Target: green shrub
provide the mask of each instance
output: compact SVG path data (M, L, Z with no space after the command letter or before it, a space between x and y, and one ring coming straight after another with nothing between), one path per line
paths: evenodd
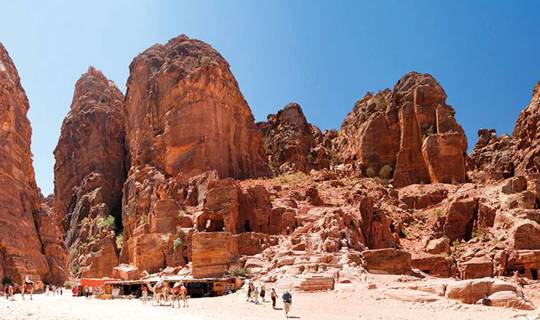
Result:
M379 176L384 179L390 179L392 176L393 170L392 166L391 166L387 164L382 167L379 172Z
M143 225L146 224L146 215L142 215L139 220L139 225Z
M176 237L174 241L173 242L173 246L175 251L180 247L183 245L183 241L180 237Z
M106 218L100 217L97 219L97 226L100 228L110 227L114 227L115 222L115 218L111 215L108 215Z
M444 215L443 210L439 208L433 210L433 215L437 217L438 218L443 217Z
M377 172L371 167L370 167L366 169L366 176L372 178L377 176Z
M3 277L2 281L2 285L4 286L8 285L13 284L13 283L12 279L8 276L4 276L6 277Z
M121 232L116 238L115 242L118 249L120 250L122 249L123 241L123 235Z
M247 269L238 267L233 267L229 270L229 274L235 277L246 278L250 277L251 275L251 274Z

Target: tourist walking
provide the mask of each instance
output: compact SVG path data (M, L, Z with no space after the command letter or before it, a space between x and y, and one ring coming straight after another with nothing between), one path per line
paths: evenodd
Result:
M266 288L265 284L262 284L260 291L260 296L262 300L262 302L265 302Z
M15 289L13 285L14 284L10 284L8 288L8 294L7 299L8 297L9 301L13 301L15 300L14 295Z
M253 291L253 301L255 304L259 304L259 292L256 286Z
M289 314L292 303L292 296L290 292L286 290L282 297L283 302L284 304L284 308L286 316L286 318L289 318L288 314Z
M250 282L248 285L247 296L247 300L245 301L250 302L251 302L252 296L252 292L254 288L252 287L254 287L252 283Z
M142 303L145 304L146 304L147 300L148 293L148 289L146 285L144 284L142 284L141 287Z
M272 308L274 309L276 308L277 294L274 288L273 289L272 287L271 292Z

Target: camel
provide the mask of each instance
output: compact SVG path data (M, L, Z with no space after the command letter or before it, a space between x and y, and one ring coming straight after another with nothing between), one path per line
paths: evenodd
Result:
M181 284L182 283L178 282L174 284L170 292L171 307L174 308L175 304L175 301L178 301L178 306L180 309L181 293Z
M182 307L181 306L181 302L183 302L183 307L187 307L187 289L184 285L183 282L176 282L171 290L171 305L173 309L176 301L178 301L178 308Z
M30 297L30 300L32 300L34 288L34 284L33 281L30 280L28 276L27 276L24 281L24 282L21 286L21 296L24 301L25 293L29 293Z
M162 302L163 299L166 304L169 300L169 295L170 291L169 284L162 279L159 281L153 286L150 283L148 286L149 290L153 293L153 306L156 301L159 305L163 305Z

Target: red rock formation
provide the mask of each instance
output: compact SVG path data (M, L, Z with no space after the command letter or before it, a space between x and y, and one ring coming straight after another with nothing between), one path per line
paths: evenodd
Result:
M150 164L168 175L175 175L181 172L189 176L196 175L208 170L216 170L220 177L244 178L265 175L267 170L261 138L255 126L252 114L242 95L225 59L215 50L203 42L181 35L171 40L164 45L154 45L135 58L131 64L125 105L127 141L133 165Z
M122 187L126 176L125 138L122 107L123 96L119 89L99 71L91 67L77 82L70 111L63 122L60 136L55 152L55 192L54 209L57 221L62 223L65 234L66 245L70 248L70 261L72 273L87 276L111 276L112 268L118 261L115 242L115 227L121 232L121 209Z
M367 176L380 176L384 178L393 178L393 184L398 187L421 182L441 182L448 183L465 181L465 155L467 144L463 130L456 122L453 109L445 103L446 93L431 75L411 72L400 79L392 91L386 90L375 95L369 94L356 103L355 107L342 124L336 144L344 162L353 164Z
M66 270L61 270L62 266L54 262L54 256L48 261L44 253L56 255L61 258L63 248L52 244L57 239L51 239L48 220L42 216L41 198L35 180L30 148L31 136L31 127L26 115L29 105L25 92L21 85L17 71L5 48L0 43L0 183L2 187L0 191L0 202L2 210L0 210L0 278L8 277L20 284L26 275L37 281L52 281L62 280L62 273ZM41 240L38 228L43 238ZM36 223L34 213L38 219ZM49 262L53 265L49 269Z
M368 271L372 273L395 274L411 274L411 254L405 251L389 248L387 249L366 250L361 253L364 260L364 266Z
M471 180L477 182L482 182L505 179L513 176L515 170L514 166L515 146L514 140L509 135L504 135L497 137L495 129L480 129L478 132L478 139L467 161L467 167Z
M538 160L540 156L540 147L538 142L540 141L540 130L537 129L540 122L540 81L534 89L532 98L529 104L520 114L516 123L513 134L513 138L515 142L516 150L514 157L514 161L516 165L515 172L520 175L535 174L540 173L540 161Z
M323 135L317 127L308 123L300 106L296 103L289 103L281 110L276 114L270 114L267 118L267 122L258 122L257 126L263 137L264 144L270 167L274 173L295 172L299 171L308 173L312 169L319 169L328 168L330 164L329 154L326 148L321 144Z
M268 192L263 188L255 186L242 190L236 180L226 178L241 178L263 176L268 173L261 136L254 123L253 117L224 58L207 44L181 35L162 45L155 45L136 57L131 64L125 105L126 111L126 138L132 165L124 186L123 213L124 228L121 261L132 264L142 271L155 272L167 265L181 266L194 259L192 237L199 232L228 232L232 234L249 231L268 232L271 208Z

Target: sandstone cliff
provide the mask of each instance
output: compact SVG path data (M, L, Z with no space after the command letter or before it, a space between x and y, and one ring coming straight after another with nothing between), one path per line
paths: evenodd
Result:
M517 121L512 135L516 145L516 151L514 159L516 166L515 170L517 174L523 175L528 174L540 174L540 148L539 144L540 140L540 130L537 129L540 122L540 81L534 88L532 98L528 106L521 112Z
M187 175L196 175L208 170L216 170L220 177L244 178L265 175L267 170L261 138L255 126L252 114L240 91L237 83L229 68L228 64L220 54L207 44L181 35L164 44L154 45L135 58L131 64L125 105L127 142L133 166L149 164L170 176L181 172Z
M17 71L5 48L0 43L0 182L1 186L0 195L0 278L8 277L20 284L25 276L29 276L37 281L61 281L65 276L65 267L61 265L62 246L52 251L58 251L59 264L50 268L44 253L55 254L49 249L46 229L48 222L39 219L35 222L35 215L39 217L42 210L42 202L35 180L30 148L31 138L31 127L26 115L29 105L25 92L21 85ZM39 230L44 237L45 243L41 242Z
M118 261L115 242L115 229L121 232L121 209L122 189L126 174L125 137L122 103L123 95L116 86L99 71L90 66L87 73L83 74L76 84L71 109L63 123L59 140L54 153L56 159L55 170L55 189L54 212L65 233L65 241L70 253L70 265L72 273L87 276L99 276L110 275Z
M370 93L356 103L355 107L342 124L336 143L338 149L344 162L361 171L364 176L381 176L392 180L393 185L400 187L415 183L443 182L449 183L466 181L465 158L467 143L463 130L455 120L453 109L445 103L446 93L431 75L411 72L398 81L393 90L385 90L375 94Z

